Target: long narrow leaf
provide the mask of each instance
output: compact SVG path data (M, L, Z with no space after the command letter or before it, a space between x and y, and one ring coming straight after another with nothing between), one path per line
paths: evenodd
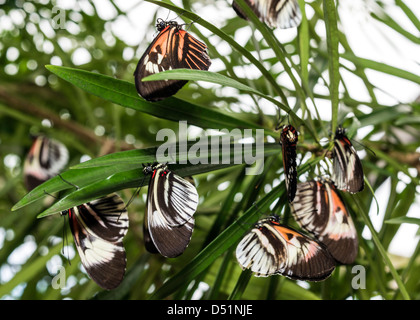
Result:
M331 102L332 116L331 131L334 132L337 126L337 122L339 99L339 85L340 81L339 64L339 54L338 49L339 37L337 23L337 14L334 0L323 0L324 10L324 15L326 27L327 39L327 44L329 60L329 85Z
M152 115L157 117L174 121L186 120L189 124L205 128L219 129L228 128L262 128L254 124L244 121L232 116L182 100L173 97L157 102L152 103L140 98L133 83L96 73L78 69L72 68L47 65L47 69L63 79L88 92L99 97L119 105Z
M411 81L415 83L420 84L420 76L405 70L383 63L364 58L358 57L353 54L348 53L344 53L339 56L345 59L350 61L357 66L374 70L391 75L404 79Z
M47 181L30 192L15 205L11 210L17 210L33 202L60 191L67 190L71 191L66 196L58 201L38 216L41 217L62 211L71 207L82 204L113 192L127 188L136 188L146 184L149 180L144 177L142 170L145 163L151 163L156 161L156 148L126 151L104 156L81 164ZM201 157L189 158L190 163L184 166L176 165L170 166L181 176L198 174L234 165L245 163L247 153L254 155L255 159L279 153L279 146L275 144L267 144L263 146L262 154L257 154L257 146L253 145L245 149L241 143L239 150L233 145L227 149L220 145L219 161L211 165L214 155L210 154ZM182 158L178 149L174 160ZM196 165L191 164L191 161L196 161ZM234 153L240 151L239 155Z

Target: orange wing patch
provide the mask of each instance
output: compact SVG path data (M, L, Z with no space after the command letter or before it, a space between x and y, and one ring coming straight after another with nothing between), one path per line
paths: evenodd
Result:
M160 32L145 52L141 58L134 73L136 88L140 96L149 101L158 101L170 97L180 90L188 81L184 80L161 80L144 82L142 79L152 74L174 69L184 68L208 70L211 64L211 60L207 54L205 45L191 36L185 31L180 28L183 26L178 24L174 21L166 21L158 19L156 27Z

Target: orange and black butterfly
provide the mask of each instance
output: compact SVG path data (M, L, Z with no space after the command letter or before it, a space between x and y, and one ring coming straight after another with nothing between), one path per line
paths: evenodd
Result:
M295 230L280 224L278 216L272 216L258 221L252 230L247 233L239 243L236 249L236 257L242 269L249 269L258 277L262 276L264 277L276 274L284 275L292 279L314 281L319 281L327 279L335 268L335 261L323 244Z
M333 159L333 173L332 178L337 188L346 192L355 193L362 191L364 188L364 176L362 164L353 145L347 137L343 128L339 127L336 131L334 140Z
M270 27L278 27L283 29L295 27L299 25L302 17L299 5L297 0L244 0L247 4L254 12L259 19ZM248 20L247 16L245 14L235 1L233 1L233 9L235 10L239 17Z
M294 127L289 125L283 127L281 132L280 139L280 143L282 147L282 152L284 172L286 187L288 192L288 196L289 202L293 202L295 196L297 183L296 147L298 140L298 133Z
M295 199L291 206L291 211L294 218L299 225L305 230L311 233L321 242L325 245L336 261L343 264L349 264L353 263L357 255L358 249L358 240L357 233L352 219L346 208L343 200L331 180L323 179L319 179L298 184Z
M183 68L201 70L208 70L211 64L211 61L207 53L207 46L202 42L196 39L187 32L182 29L182 25L174 21L166 21L158 18L156 26L159 33L146 50L140 60L134 73L136 89L140 96L149 101L158 101L172 96L188 82L187 80L160 80L156 81L142 82L142 79L150 75L169 70Z

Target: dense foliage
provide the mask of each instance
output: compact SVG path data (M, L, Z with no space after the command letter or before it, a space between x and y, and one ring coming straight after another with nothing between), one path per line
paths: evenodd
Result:
M375 60L357 56L342 25L342 15L349 9L344 1L323 0L299 1L304 16L299 28L291 30L271 30L252 15L250 22L238 18L227 1L161 1L132 2L131 7L111 1L101 1L113 14L103 15L96 2L74 1L74 5L64 8L52 1L5 1L0 8L0 210L0 297L15 299L164 299L348 299L420 299L419 247L417 238L410 239L411 257L389 254L389 246L403 225L419 225L420 218L406 216L418 204L420 124L420 103L415 97L384 99L383 88L373 80L372 73L419 86L420 76L415 72L384 63L379 55ZM259 279L240 269L233 252L239 239L262 216L277 212L289 225L298 228L290 214L285 191L279 134L275 129L278 122L291 123L299 130L298 159L300 181L331 174L332 133L340 124L347 128L362 159L367 186L361 194L342 194L358 229L360 248L355 264L365 271L364 288L355 287L353 281L358 269L340 265L326 281L316 283L295 281L279 276ZM200 199L191 243L183 255L173 260L150 254L144 249L142 228L147 182L142 173L142 164L154 161L158 130L165 128L178 132L179 121L187 121L190 144L218 130L262 129L264 133L264 164L261 175L246 175L247 164L178 164L171 167L180 175L194 177ZM60 211L117 190L127 203L140 185L146 185L128 207L130 227L124 242L127 253L127 272L123 283L114 291L102 291L83 271L68 228L64 236ZM156 103L145 102L137 94L132 76L138 60L156 33L154 26L157 17L166 18L169 12L171 18L190 24L187 30L206 43L213 63L208 73L180 71L163 76L191 80L175 97ZM28 194L23 185L22 166L32 141L30 134L44 133L64 143L70 151L70 164L62 176L77 185L78 190L55 177ZM410 7L402 0L390 1L369 1L365 16L379 25L390 42L397 37L415 45L419 44L420 22ZM130 12L153 12L144 19L143 39L136 44L128 44L118 37L114 27L120 23L132 28ZM65 268L66 288L54 289L50 283L62 264ZM411 28L407 31L391 13L396 10ZM381 213L378 227L370 221ZM70 244L60 253L66 238ZM53 21L65 25L54 29ZM199 155L200 161L210 156Z

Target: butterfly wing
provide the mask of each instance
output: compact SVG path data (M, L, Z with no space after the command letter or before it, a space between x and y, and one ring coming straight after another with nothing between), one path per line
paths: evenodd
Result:
M128 216L123 200L117 194L111 194L107 196L73 208L69 210L69 218L71 231L82 263L89 276L101 287L108 290L116 288L122 282L126 267L126 255L122 240L127 232L129 223Z
M311 233L320 241L325 244L327 248L336 261L345 264L353 263L357 255L358 249L358 242L357 233L353 221L346 208L342 199L336 190L333 184L326 181L311 181L298 184L295 199L291 206L293 215L298 224L305 230Z
M334 260L322 244L290 228L281 225L271 218L260 220L257 224L239 243L236 250L236 256L239 263L243 269L250 269L254 272L256 276L267 276L275 274L280 274L288 277L294 279L314 281L319 281L325 279L331 274L335 267Z
M143 98L150 101L157 101L162 100L173 95L188 82L185 80L165 80L142 82L142 79L152 74L158 73L163 71L181 68L185 68L203 70L208 70L211 64L210 59L206 52L207 48L205 44L199 41L183 30L175 26L169 25L162 30L147 49L141 58L134 73L136 89Z
M202 42L198 40L192 36L187 32L183 30L179 30L176 36L176 40L173 51L178 50L178 62L181 68L193 69L198 70L208 70L211 64L210 58L207 53L207 46Z
M348 138L343 134L341 129L338 129L334 141L333 173L332 178L337 188L344 191L355 193L362 191L364 188L364 179L363 168L359 157L358 156L356 151Z
M269 27L290 28L295 27L299 25L302 17L299 5L297 0L244 0L250 7L261 21L266 23ZM243 11L237 4L234 0L233 3L233 8L240 17L244 19L249 20L248 19Z
M298 134L294 127L290 125L284 127L280 136L280 140L282 147L283 163L285 179L286 187L288 192L288 196L289 202L293 201L295 197L297 182L296 146L298 139Z
M61 170L67 165L69 158L69 154L67 148L62 143L44 136L37 136L35 139L25 160L24 167L24 182L28 192L44 182L60 173Z
M154 170L149 186L146 210L146 217L144 223L144 229L148 232L145 234L146 248L152 252L156 250L165 257L173 258L182 254L189 243L191 238L194 226L194 214L198 205L198 194L195 187L189 182L164 167L161 167ZM148 237L150 241L146 241Z

